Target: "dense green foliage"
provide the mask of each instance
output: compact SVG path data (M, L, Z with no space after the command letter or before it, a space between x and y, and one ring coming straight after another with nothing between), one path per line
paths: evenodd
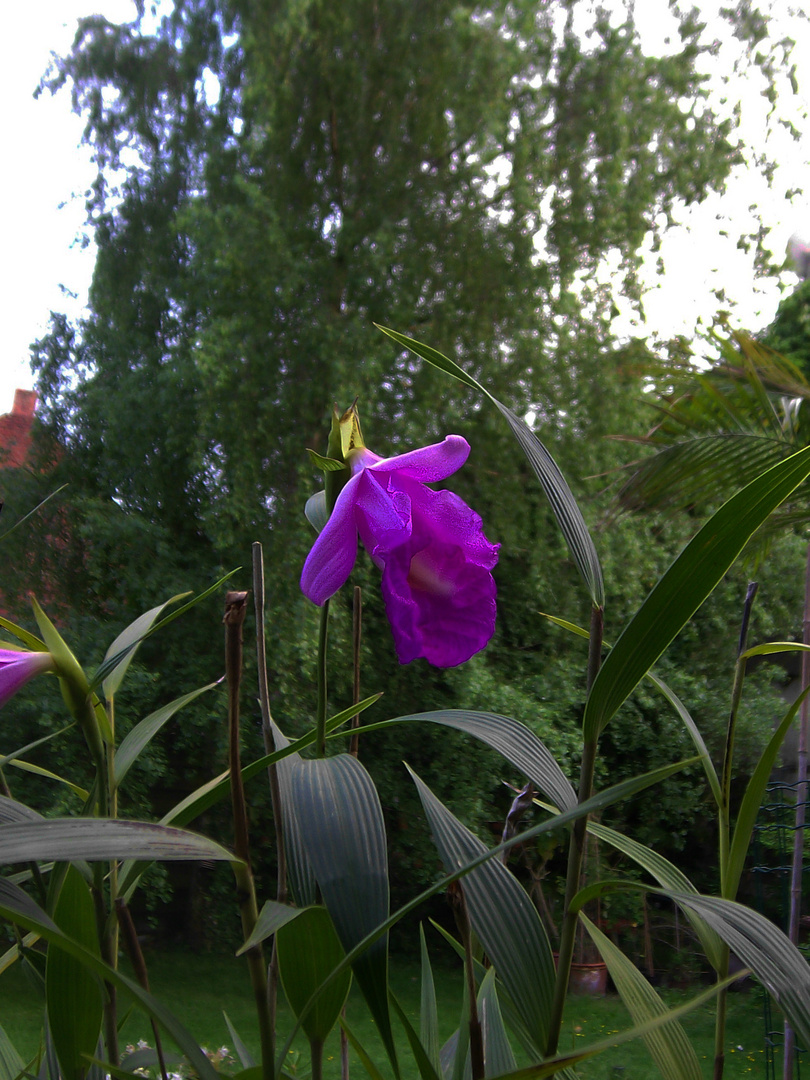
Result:
M529 415L565 470L592 524L609 581L608 636L613 638L690 529L649 520L599 523L609 503L604 476L627 458L606 436L639 431L638 403L646 353L642 345L618 346L611 335L612 297L594 275L604 257L618 253L623 294L634 297L637 251L646 234L658 232L674 207L720 187L736 155L731 130L707 109L698 72L700 26L684 18L679 52L663 58L645 55L629 12L621 25L585 3L465 5L386 2L267 4L245 0L181 0L153 32L139 20L116 27L95 16L82 21L71 55L57 61L46 88L70 88L100 170L88 203L88 228L99 249L87 318L73 326L59 315L34 352L46 439L64 448L53 471L19 479L8 508L26 508L65 478L71 486L48 513L42 559L22 561L33 530L14 535L19 571L3 588L19 616L25 588L52 596L91 658L98 647L86 616L103 612L117 626L174 592L198 587L248 560L251 540L262 539L274 618L267 632L272 704L280 727L297 733L312 717L317 615L296 584L311 537L301 509L318 483L303 448L324 451L329 409L358 396L368 444L383 454L459 432L473 444L472 460L452 485L484 518L488 535L500 542L498 632L490 648L461 671L396 664L371 562L359 562L355 580L364 587L364 665L369 693L385 685L384 716L456 704L502 711L528 721L564 762L573 758L582 703L579 644L554 627L538 629L538 608L585 623L588 609L552 516L498 417L378 335L373 320L402 329L451 353L522 415ZM403 757L469 819L501 817L505 803L485 752L430 734L375 738L362 752L381 784L399 880L431 878L435 859L415 829L417 800L388 780ZM144 802L197 783L222 767L223 732L214 698L190 712L151 751L138 789ZM132 718L221 674L214 604L156 647L171 661L136 687ZM708 722L721 719L732 664L714 630L738 619L742 580L725 593L668 662L677 687L679 657L702 658L699 673L679 677L705 706ZM606 749L605 772L620 774L631 753L652 768L673 756L662 706L641 694L624 712ZM649 839L679 847L694 813L680 776L676 795L649 800ZM349 701L350 611L341 597L333 621L333 707ZM780 597L769 600L768 619L788 636L797 618ZM264 789L252 797L256 817L264 813ZM261 750L255 725L248 751Z

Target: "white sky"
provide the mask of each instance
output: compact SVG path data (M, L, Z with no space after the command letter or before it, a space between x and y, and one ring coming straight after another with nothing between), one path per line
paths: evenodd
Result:
M70 112L69 94L32 96L52 52L63 53L69 50L78 17L97 11L116 22L133 17L133 0L20 0L3 13L8 55L0 69L0 99L3 103L4 167L0 172L0 229L6 253L6 273L1 294L0 413L10 411L15 387L28 388L34 385L28 364L28 345L46 331L51 309L78 315L85 302L93 264L93 248L82 251L76 240L83 222L83 195L94 177L87 150L79 147L83 122ZM708 322L719 307L727 306L738 325L754 330L771 320L781 294L776 279L755 282L751 257L737 250L734 235L755 220L750 207L756 206L769 232L767 242L780 261L791 233L810 234L810 211L784 196L789 189L804 186L810 155L810 126L806 123L810 86L806 80L799 99L780 98L780 105L808 135L797 145L777 134L765 145L762 125L766 107L759 88L748 82L740 90L747 140L781 163L771 190L744 168L738 169L727 192L683 214L684 226L669 234L662 252L668 270L665 278L656 284L650 271L651 290L645 298L646 329L664 336L692 332L698 318ZM650 20L640 28L657 50L663 49L668 17L664 0L645 0L637 6L637 18ZM796 55L810 56L810 34L805 18L780 13L780 31L801 42ZM723 39L715 70L721 70L733 54L735 42ZM723 286L728 298L724 306L716 299L713 289ZM716 9L721 0L700 0L701 10ZM791 288L797 279L786 273L781 286ZM60 285L77 294L76 301L63 296ZM621 321L627 330L634 329L630 315ZM787 6L775 0L777 11Z

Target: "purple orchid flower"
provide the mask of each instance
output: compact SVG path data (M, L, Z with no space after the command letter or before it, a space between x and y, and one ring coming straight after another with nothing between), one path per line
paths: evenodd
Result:
M356 560L358 534L374 562L382 569L382 594L400 662L404 664L422 656L437 667L451 667L463 663L486 645L494 633L496 585L490 572L497 563L499 547L483 535L481 518L451 491L434 491L424 485L447 478L463 465L471 451L468 443L461 436L449 435L440 443L384 460L361 445L345 456L352 475L339 493L332 513L306 560L301 577L302 592L320 606L344 584Z
M49 652L31 652L0 648L0 707L4 705L19 689L35 676L41 673L55 670L54 660Z

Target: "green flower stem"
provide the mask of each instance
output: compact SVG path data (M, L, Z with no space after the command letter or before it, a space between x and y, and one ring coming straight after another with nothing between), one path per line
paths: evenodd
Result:
M578 919L577 913L571 911L571 902L580 888L587 832L588 815L574 821L570 836L563 920L557 969L546 1053L548 1058L557 1052L562 1023L571 965L573 957ZM603 608L593 605L591 613L587 684L589 692L600 666L604 628ZM595 767L597 756L597 738L584 742L577 802L582 803L592 796Z
M254 597L259 694L262 719L262 730L265 753L270 755L276 749L272 725L266 659L265 618L265 585L262 544L254 541L252 548ZM283 810L276 763L268 765L268 776L271 798L277 854L277 882L276 899L279 904L287 903L287 882L286 851L283 832ZM276 1027L279 975L277 951L274 937L267 977L267 996L269 1024L274 1039Z
M746 651L751 610L758 586L756 582L750 582L746 593L733 681L726 741L721 776L721 804L718 809L718 830L721 896L725 899L734 900L736 896L736 888L730 888L728 881L730 843L731 797L731 784L733 772L733 757L736 734L736 727L744 682L746 661L739 658ZM728 989L724 988L719 993L717 999L715 1027L715 1052L713 1072L713 1080L721 1080L724 1071L725 1053L724 1053ZM729 947L724 945L717 972L718 982L727 978L729 969Z
M228 693L229 766L236 854L241 861L232 864L236 881L237 897L245 941L252 933L259 918L253 877L250 866L248 819L241 771L240 750L239 705L242 665L242 630L246 612L247 593L232 591L226 594L224 615L226 676ZM261 945L249 949L246 956L257 1012L262 1058L262 1080L273 1080L274 1070L275 1042L267 995L267 972Z
M315 755L320 758L326 756L326 723L327 701L327 646L329 607L330 601L326 600L321 608L318 645L318 657L317 684L318 690L316 728Z

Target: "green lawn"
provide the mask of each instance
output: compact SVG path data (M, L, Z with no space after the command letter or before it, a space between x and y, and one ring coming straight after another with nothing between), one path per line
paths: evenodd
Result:
M223 1016L223 1008L250 1049L256 1051L251 995L244 963L227 957L174 952L147 956L153 992L178 1015L197 1038L209 1049L232 1044ZM727 1079L765 1076L763 1003L757 990L730 995L726 1072ZM41 1008L35 990L16 967L0 976L0 1022L23 1055L33 1056L39 1044ZM599 999L570 997L560 1050L599 1041L629 1026L629 1019L617 996L611 995ZM580 1075L587 1080L642 1080L659 1076L641 1043L634 1040L581 1065ZM450 1035L456 1024L460 1008L458 971L437 967L435 974L443 1039ZM398 960L392 967L391 985L414 1024L418 1027L419 974L418 965ZM684 1024L695 1045L706 1078L710 1077L713 1052L713 1006L689 1017ZM390 1075L372 1023L368 1020L359 995L353 989L348 1008L349 1022L385 1076ZM148 1023L140 1013L134 1011L123 1028L122 1045L152 1038ZM339 1073L338 1039L326 1049L325 1080L337 1080ZM416 1076L403 1034L400 1043L404 1078L411 1080ZM299 1053L303 1071L306 1064L305 1043L298 1042L289 1062L293 1063ZM282 1008L280 1030L285 1034L290 1028L289 1012ZM683 993L669 992L666 999L674 1005L687 999ZM366 1076L359 1062L353 1058L352 1075L356 1078Z

